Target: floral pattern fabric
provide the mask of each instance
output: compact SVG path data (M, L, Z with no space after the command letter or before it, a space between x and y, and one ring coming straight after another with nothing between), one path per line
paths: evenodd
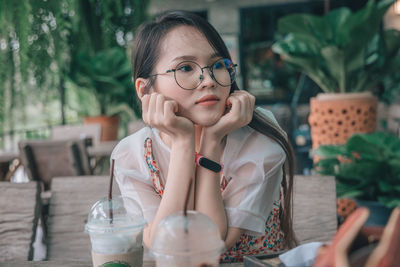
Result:
M284 249L283 244L284 235L280 228L279 212L280 204L280 200L273 202L273 207L266 221L265 228L265 234L261 236L254 236L247 234L242 235L236 245L229 250L220 255L220 262L232 262L243 261L243 255L249 255L264 254L268 252L276 252ZM145 151L144 157L150 172L155 192L156 192L161 198L165 189L160 177L160 171L152 150L152 142L151 138L147 138L144 143ZM223 192L229 182L223 175L221 185L221 192Z

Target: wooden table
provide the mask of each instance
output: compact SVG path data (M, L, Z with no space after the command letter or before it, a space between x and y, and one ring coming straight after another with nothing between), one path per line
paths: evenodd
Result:
M38 262L30 261L16 261L14 262L6 262L0 263L0 267L91 267L93 266L91 262L79 261L42 261ZM230 264L220 264L221 267L242 267L245 265L242 263L234 263ZM155 267L155 263L146 261L143 263L143 267ZM269 266L278 266L272 261L265 262L269 264Z
M32 181L28 183L20 183L0 182L0 210L1 214L0 219L0 261L19 260L33 259L33 252L32 243L35 239L36 231L32 231L32 229L36 229L40 215L40 202L39 198L40 192L40 188L37 182Z
M52 198L50 202L48 241L48 259L51 261L65 262L65 260L74 259L84 261L90 261L90 241L88 235L84 233L84 226L91 206L99 199L107 195L109 176L84 176L82 177L62 177L54 178L52 184ZM294 195L294 229L300 244L315 241L329 241L335 233L337 225L336 214L336 194L334 178L330 177L316 176L295 176ZM119 187L114 183L114 194L119 194Z

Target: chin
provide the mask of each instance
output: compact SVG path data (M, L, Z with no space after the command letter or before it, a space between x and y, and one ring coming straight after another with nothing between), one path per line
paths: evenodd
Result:
M222 116L217 116L213 117L209 116L210 117L198 118L193 118L193 120L194 124L205 127L208 127L213 125L217 123L221 117Z

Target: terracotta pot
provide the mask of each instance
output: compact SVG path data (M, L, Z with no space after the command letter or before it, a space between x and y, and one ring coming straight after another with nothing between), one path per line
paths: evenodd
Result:
M87 124L101 124L102 131L101 132L101 136L100 140L103 141L109 141L116 140L118 136L118 130L120 119L119 115L109 116L99 115L101 116L89 117L85 117L84 119L84 123Z
M314 150L320 145L333 144L344 144L350 136L356 133L369 133L375 131L377 118L377 107L378 99L368 92L366 93L354 93L332 94L320 94L315 97L310 99L310 110L309 123L311 127L312 146Z

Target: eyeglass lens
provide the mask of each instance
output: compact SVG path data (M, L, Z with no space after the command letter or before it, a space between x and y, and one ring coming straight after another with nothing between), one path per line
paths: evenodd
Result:
M176 68L175 73L175 78L178 85L184 89L195 89L202 82L203 72L202 68L196 63L191 61L184 61L179 64ZM210 72L212 77L219 85L224 86L228 86L232 84L235 79L236 71L233 63L228 59L220 59L213 64L210 68Z

